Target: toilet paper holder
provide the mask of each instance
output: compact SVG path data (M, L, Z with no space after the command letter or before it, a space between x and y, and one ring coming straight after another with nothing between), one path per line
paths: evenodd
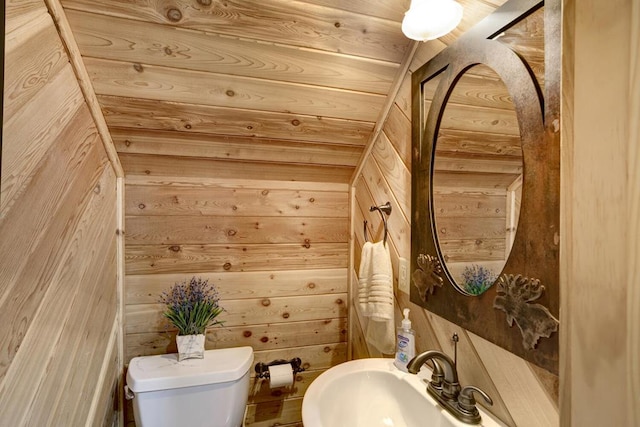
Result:
M279 365L284 364L291 364L293 371L294 375L305 370L302 366L302 362L301 359L297 357L290 360L286 360L282 359L275 360L269 363L258 362L255 366L255 371L258 378L264 378L268 379L270 377L269 368L271 366Z

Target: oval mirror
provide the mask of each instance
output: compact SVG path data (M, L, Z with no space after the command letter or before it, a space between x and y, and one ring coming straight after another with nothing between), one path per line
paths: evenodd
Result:
M435 145L432 174L433 222L439 254L450 280L461 293L478 296L491 287L505 266L513 244L518 222L522 192L523 157L519 127L515 107L504 83L492 69L485 65L475 65L467 70L456 83L444 108Z

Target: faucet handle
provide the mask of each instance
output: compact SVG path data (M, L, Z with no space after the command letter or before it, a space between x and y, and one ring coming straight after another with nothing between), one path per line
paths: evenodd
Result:
M489 395L479 388L475 386L465 386L461 391L458 397L458 404L461 410L468 413L477 413L476 403L476 399L474 397L474 392L479 394L489 405L493 405L493 402Z
M434 368L432 372L430 384L432 387L441 391L443 382L444 376L443 370L441 366L435 359L430 359L431 363L432 363Z

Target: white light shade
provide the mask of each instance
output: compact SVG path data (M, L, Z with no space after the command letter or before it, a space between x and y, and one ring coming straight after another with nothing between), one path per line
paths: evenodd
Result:
M436 39L452 31L459 23L462 17L463 12L463 8L460 4L453 0L412 0L409 10L405 14L402 24L402 31L410 39L421 41Z

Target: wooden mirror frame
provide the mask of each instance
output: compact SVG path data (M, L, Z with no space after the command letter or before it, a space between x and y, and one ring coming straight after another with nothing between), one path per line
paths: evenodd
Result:
M558 373L559 260L559 200L560 130L559 125L560 83L560 1L510 0L412 74L412 219L411 270L412 274L411 301L460 326L553 373ZM444 268L434 224L432 184L436 138L447 101L457 82L464 72L476 64L484 64L492 68L504 82L514 103L520 130L524 164L523 192L519 223L512 250L496 283L480 296L468 296L459 292ZM544 93L540 88L526 60L506 45L492 38L543 7L545 62ZM440 80L427 115L423 98L424 83L437 76ZM518 318L515 312L527 314ZM513 307L514 299L521 300ZM505 304L512 308L504 311Z

